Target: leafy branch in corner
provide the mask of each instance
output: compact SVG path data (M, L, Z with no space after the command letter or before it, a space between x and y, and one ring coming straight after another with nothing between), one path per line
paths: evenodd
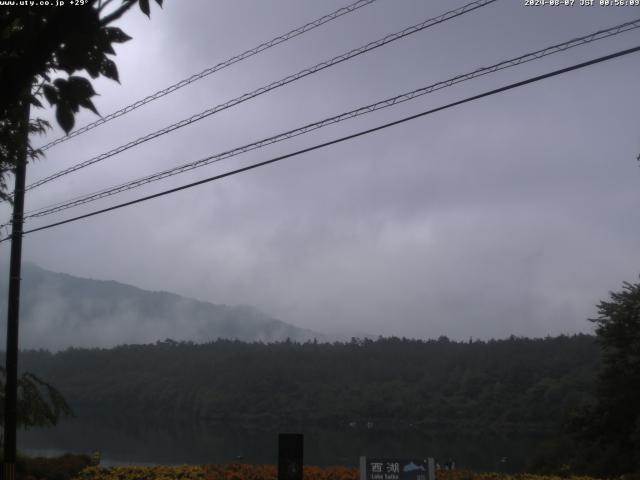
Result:
M56 425L63 416L73 416L72 410L61 393L50 384L30 373L24 373L18 380L17 424L25 428L34 427L48 427ZM0 367L0 419L3 419L4 397L4 387L6 380L6 371L5 367Z
M28 161L42 156L42 152L32 147L25 132L43 134L51 125L43 119L29 119L25 129L25 106L44 108L42 97L55 109L56 122L68 134L75 126L75 115L83 108L99 114L91 98L97 95L90 80L101 76L119 82L119 76L117 66L111 57L115 55L114 45L132 39L119 28L111 25L137 4L145 15L150 16L150 0L121 0L118 6L116 0L89 0L85 5L72 8L43 8L38 6L6 9L0 13L0 89L3 93L0 99L0 199L11 200L6 181L7 175L23 157L26 149ZM161 7L164 0L155 0Z

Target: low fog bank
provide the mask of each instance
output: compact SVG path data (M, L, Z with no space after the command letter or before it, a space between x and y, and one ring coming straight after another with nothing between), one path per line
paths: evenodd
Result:
M58 350L70 347L111 347L123 344L146 344L164 340L206 342L221 338L251 341L273 342L288 339L296 341L314 340L325 341L338 339L285 323L251 306L246 305L232 306L202 302L166 292L152 292L111 281L96 281L48 271L28 263L23 266L23 281L21 289L20 332L20 348ZM7 280L0 278L0 313L6 320L7 300ZM1 333L4 342L5 328Z

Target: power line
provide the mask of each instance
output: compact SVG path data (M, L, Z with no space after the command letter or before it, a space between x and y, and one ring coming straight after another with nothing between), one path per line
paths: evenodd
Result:
M640 27L640 18L610 28L597 31L593 33L551 46L463 74L433 84L331 117L221 153L209 156L202 159L136 179L113 187L89 194L77 197L29 212L25 218L42 217L107 197L197 168L288 139L337 123L369 113L396 105L456 84L491 73L545 57L578 46L619 34Z
M204 70L154 93L123 108L101 118L64 136L58 138L42 146L40 150L44 151L54 146L84 133L132 111L146 104L163 97L207 76L289 40L349 13L353 12L378 0L359 0L351 4L270 40Z
M422 22L345 53L310 67L271 83L258 89L211 108L120 146L107 152L41 179L27 186L25 190L30 190L63 176L98 162L141 144L183 127L226 109L310 75L405 37L487 5L497 0L476 0L466 5L447 12L439 16Z
M639 46L577 64L514 83L432 109L372 128L310 147L224 173L191 183L109 207L22 232L28 234L66 224L143 202L227 177L274 163L286 159L346 141L375 132L450 108L539 81L619 57L640 51ZM4 237L0 242L8 240L12 237Z

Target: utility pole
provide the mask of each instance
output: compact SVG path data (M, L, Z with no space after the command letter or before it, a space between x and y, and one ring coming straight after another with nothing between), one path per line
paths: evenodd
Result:
M23 95L17 129L23 140L14 170L15 181L10 260L10 272L8 298L7 338L6 351L6 372L4 422L4 480L15 480L16 446L17 411L17 377L19 310L20 304L21 260L24 208L24 200L29 127L30 103L30 88Z

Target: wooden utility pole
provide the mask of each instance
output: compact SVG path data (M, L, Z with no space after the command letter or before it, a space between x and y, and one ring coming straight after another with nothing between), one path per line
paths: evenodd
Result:
M17 377L19 310L20 304L21 260L24 208L24 202L29 126L30 104L29 105L30 90L23 93L20 117L18 121L17 129L23 140L14 170L15 181L10 258L10 275L9 282L6 357L5 367L6 371L4 421L4 480L15 480L16 446L17 411Z

